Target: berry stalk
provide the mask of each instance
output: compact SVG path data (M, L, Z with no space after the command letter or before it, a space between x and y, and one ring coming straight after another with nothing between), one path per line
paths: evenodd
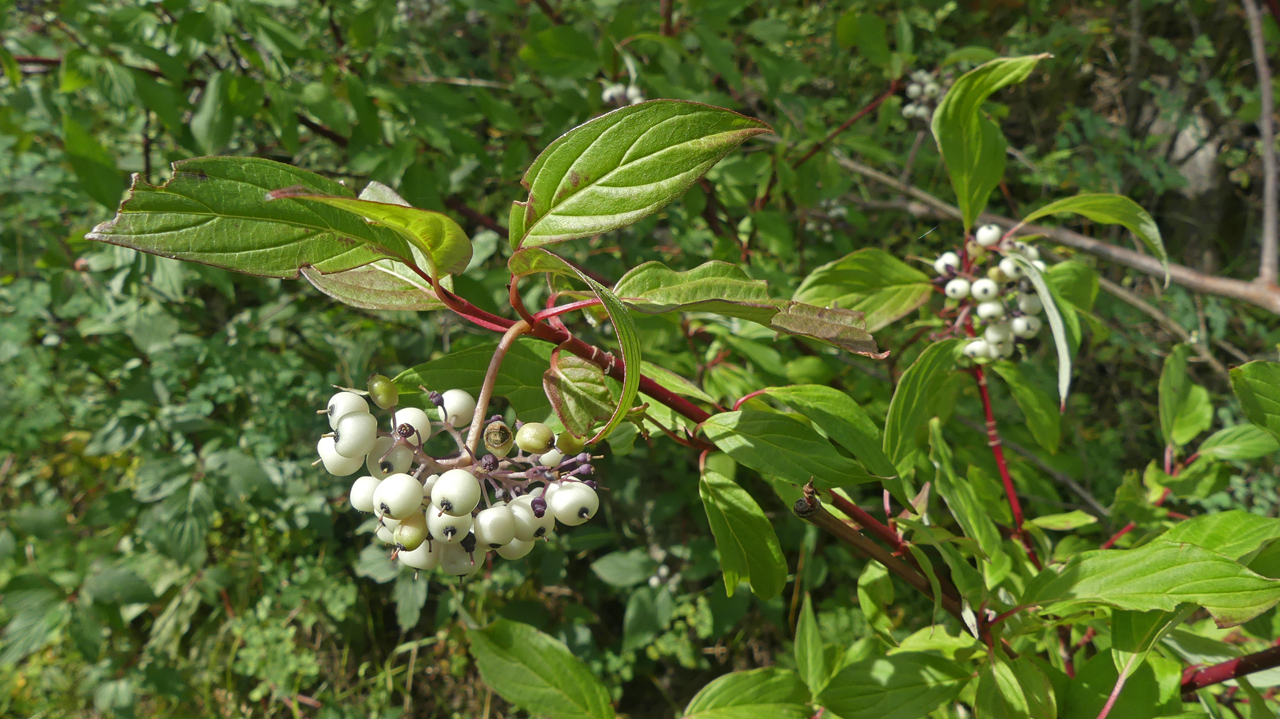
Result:
M473 456L478 456L479 443L497 376L505 356L518 337L530 331L529 324L522 320L516 322L505 332L493 354L482 385L466 441L466 446Z

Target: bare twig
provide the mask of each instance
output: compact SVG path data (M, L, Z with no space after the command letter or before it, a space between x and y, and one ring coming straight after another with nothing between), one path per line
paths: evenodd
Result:
M1261 106L1258 124L1264 170L1263 205L1263 220L1260 264L1258 282L1268 286L1276 286L1280 260L1277 238L1280 231L1280 220L1277 215L1280 199L1280 190L1277 186L1277 167L1273 121L1274 103L1271 73L1263 35L1262 18L1255 0L1242 0L1248 21L1252 48L1260 93Z
M815 145L804 155L792 164L794 169L802 165L826 145L863 117L875 109L898 90L899 80L894 78L886 91L851 116L842 124L832 131L822 140Z
M505 239L509 236L508 230L493 219L469 207L466 203L456 196L451 196L444 199L444 205L474 223L482 226L495 232Z
M1212 685L1268 669L1280 666L1280 647L1273 647L1266 650L1239 657L1204 668L1190 667L1183 673L1181 690L1184 695Z

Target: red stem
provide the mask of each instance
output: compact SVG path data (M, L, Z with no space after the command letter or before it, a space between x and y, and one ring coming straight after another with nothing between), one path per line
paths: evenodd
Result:
M796 169L821 150L823 146L841 134L853 124L875 109L887 99L897 92L899 84L899 79L895 78L886 91L856 113L830 133L793 164L791 168Z
M598 298L593 298L553 307L537 312L532 315L533 319L539 321L553 317L557 317L570 312L588 307L602 304Z
M833 505L843 513L847 515L869 532L888 544L894 549L895 553L901 553L904 549L902 540L896 532L877 520L871 515L851 501L831 490L830 494Z
M1024 519L1022 509L1003 453L1002 444L997 429L997 425L993 412L985 375L981 366L974 366L972 373L978 385L986 419L988 442L999 470L1013 518L1014 533L1022 543L1035 567L1041 569L1041 564L1029 538L1023 530Z
M1181 691L1184 695L1212 685L1268 669L1280 666L1280 645L1258 652L1233 659L1204 668L1190 667L1183 672Z

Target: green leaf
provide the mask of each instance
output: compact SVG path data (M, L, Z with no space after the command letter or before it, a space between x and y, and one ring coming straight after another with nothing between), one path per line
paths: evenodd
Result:
M1100 287L1098 276L1094 270L1084 263L1072 260L1052 264L1044 274L1048 283L1056 292L1058 296L1086 313L1092 310Z
M896 476L897 469L884 453L880 430L867 414L864 409L845 393L831 387L816 385L792 385L768 388L765 394L778 400L805 416L815 424L829 437L850 451L873 474L883 477Z
M1051 214L1068 213L1079 214L1095 222L1106 224L1119 224L1128 229L1144 243L1149 250L1159 258L1166 271L1166 285L1168 281L1168 258L1159 229L1154 220L1144 209L1131 199L1121 195L1102 193L1086 193L1052 202L1028 214L1021 222L1028 223Z
M1050 289L1039 269L1019 253L1009 253L1007 256L1012 258L1032 282L1041 301L1056 347L1058 358L1058 386L1060 401L1060 410L1064 410L1070 387L1072 363L1072 351L1063 317L1054 294Z
M525 421L543 421L551 412L542 384L543 374L549 363L552 346L523 336L515 341L505 357L495 382L494 395L506 398L519 417ZM482 387L489 361L498 343L488 343L449 353L441 358L407 369L393 379L402 398L418 397L421 393L419 386L440 390L452 388L462 389L476 395Z
M976 691L976 702L975 707L985 719L1031 719L1030 706L1013 667L1001 657L993 657L991 661L985 663L979 676Z
M601 301L613 324L620 348L623 367L622 385L618 402L612 416L588 443L594 443L605 437L621 422L636 400L640 381L641 347L633 319L621 301L608 289L562 258L544 249L532 247L516 251L508 261L508 265L514 277L518 278L537 273L557 274L576 278L588 285Z
M754 499L731 479L708 468L699 479L699 491L719 552L726 590L730 597L737 584L745 578L756 596L764 600L772 599L780 594L786 583L788 571L774 528Z
M876 481L857 462L840 454L829 441L798 419L781 413L753 410L718 413L702 423L702 430L709 440L740 463L765 475L780 477L795 484L803 485L812 478L818 487L829 488Z
M888 354L879 352L874 341L865 329L862 313L843 309L828 309L791 301L778 303L779 311L770 321L771 328L784 333L812 338L835 346L850 352L882 360Z
M1111 636L1114 661L1119 675L1125 677L1131 676L1141 665L1151 648L1172 629L1183 622L1194 610L1195 606L1187 605L1175 611L1152 611L1148 612L1114 611L1111 618Z
M821 703L843 719L916 719L955 699L971 678L970 673L957 663L932 654L905 652L885 657L866 660L846 666L835 675L820 698Z
M322 293L349 306L372 310L428 311L442 309L446 306L438 299L429 283L400 263L393 260L378 260L368 265L330 274L324 274L311 267L302 267L299 272Z
M399 235L411 251L414 265L425 264L434 278L447 274L457 275L466 270L472 255L471 241L462 228L446 214L411 207L397 196L389 189L376 182L372 196L379 197L379 201L313 193L309 188L297 186L276 190L267 195L271 200L291 199L312 201L347 211L393 231Z
M659 566L645 549L637 548L625 552L619 551L605 555L591 564L591 569L602 581L613 586L622 588L634 586L647 580Z
M931 400L948 378L955 365L955 359L961 340L951 339L937 342L926 348L901 377L890 403L886 417L883 450L900 472L905 472L915 465L915 458L923 443L929 418L928 408Z
M686 378L666 368L644 361L642 365L642 372L660 386L676 394L705 402L713 405L715 400L698 386Z
M870 628L890 646L896 646L897 642L892 633L894 623L893 618L889 616L887 609L894 601L895 594L892 580L885 566L874 560L869 560L858 575L857 590L858 604Z
M1179 409L1173 425L1172 436L1173 441L1176 446L1183 446L1209 428L1213 420L1213 409L1208 392L1204 387L1192 383L1183 403Z
M81 125L64 112L62 120L63 126L63 149L82 188L89 196L109 209L115 210L120 203L125 187L124 178L110 153Z
M943 67L961 62L967 62L979 64L988 62L997 58L998 54L987 48L979 46L967 46L951 51L943 60L939 65Z
M537 72L555 76L590 77L599 71L599 58L591 38L568 25L556 25L534 35L519 52L519 57Z
M633 223L652 214L681 195L710 168L749 138L772 130L764 123L721 108L675 100L656 100L620 109L574 128L547 147L532 164L522 181L530 192L520 224L524 234L510 233L513 249L543 245L604 233Z
M988 97L999 89L1026 79L1038 61L1048 55L995 59L961 76L946 93L933 114L932 131L948 170L967 233L985 207L990 194L1002 178L1005 165L1005 140L998 126L982 114L981 107Z
M528 625L498 618L487 627L468 630L472 653L484 683L509 702L534 714L552 719L610 719L615 716L608 690L591 671L560 642Z
M975 540L982 551L992 563L996 563L1004 554L1001 535L990 514L970 482L955 473L952 452L942 435L940 419L932 418L929 423L931 451L930 458L937 468L934 485L960 526L965 535Z
M842 258L818 267L803 280L793 296L793 300L819 306L833 306L863 312L867 330L875 332L913 312L928 301L935 291L929 277L884 250L866 248L852 253Z
M342 272L387 257L406 261L410 251L393 230L369 223L354 213L303 200L266 201L266 192L298 184L321 195L350 196L350 192L340 184L301 169L259 158L213 158L187 160L173 164L173 177L162 186L150 186L135 175L134 185L115 218L94 228L86 237L174 259L197 262L258 276L295 279L304 266L322 273Z
M428 596L429 582L427 573L415 573L403 572L398 574L392 596L396 606L396 613L397 623L402 632L408 632L418 624Z
M1044 515L1027 520L1026 523L1046 530L1057 531L1070 531L1096 523L1098 518L1080 510L1074 510L1070 512L1050 515Z
M1161 540L1174 543L1188 543L1210 550L1234 560L1239 560L1246 555L1256 551L1265 544L1280 537L1280 520L1255 514L1242 510L1231 510L1200 516L1178 523L1162 536Z
M1061 435L1060 422L1060 414L1051 397L1032 384L1025 378L1017 365L1007 360L991 364L991 369L999 375L1007 384L1027 423L1028 428L1041 447L1052 454L1057 452Z
M1280 363L1276 363L1258 360L1230 370L1232 386L1241 403L1243 410L1252 423L1268 431L1280 440Z
M826 685L831 673L826 660L826 656L817 620L813 610L811 598L807 593L796 626L794 648L797 669L813 696L819 695Z
M685 719L797 719L810 719L814 711L807 705L809 694L806 686L794 672L773 667L756 670L733 672L717 678L698 692L690 702L682 715Z
M156 598L151 586L131 569L117 568L107 568L85 580L84 590L92 596L95 601L112 604L152 603Z
M1275 436L1253 424L1247 423L1217 431L1201 443L1197 452L1201 460L1223 460L1244 461L1258 459L1280 451L1280 443Z
M1257 616L1280 601L1280 580L1267 579L1245 568L1227 556L1191 544L1170 542L1162 538L1137 548L1128 550L1097 550L1078 555L1060 570L1047 568L1031 582L1021 600L1021 604L1040 604L1047 613L1062 615L1091 606L1102 605L1133 611L1174 611L1180 604L1189 603L1204 607L1221 626L1234 626Z
M0 45L0 69L2 69L4 76L8 79L10 87L10 91L14 91L21 85L22 79L21 69L12 53L6 48Z
M566 353L554 352L549 367L543 375L543 387L547 398L565 428L576 437L586 436L598 423L606 421L611 417L617 405L608 386L603 370L596 364Z
M1180 446L1175 440L1174 431L1177 420L1183 406L1188 400L1192 385L1187 376L1187 358L1193 347L1189 344L1179 344L1174 347L1165 359L1159 381L1159 416L1162 432L1167 445Z
M839 43L846 48L856 47L869 64L880 67L889 67L891 56L887 40L887 23L879 16L867 13L860 14L851 9L842 16L837 27L837 38Z

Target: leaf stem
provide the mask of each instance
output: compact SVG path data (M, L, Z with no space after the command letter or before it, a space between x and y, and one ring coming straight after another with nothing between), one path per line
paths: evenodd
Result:
M479 442L498 373L506 354L517 338L530 331L530 326L522 320L514 323L504 334L494 351L482 385L466 441L466 445L474 456L479 456Z
M535 321L539 321L553 317L557 317L570 312L602 304L598 297L579 301L553 307L535 313L531 316Z
M1031 542L1023 529L1024 516L1003 452L1002 445L992 407L985 374L981 366L975 366L971 371L977 383L985 414L988 442L999 471L1013 518L1015 536L1020 540L1033 564L1038 570L1043 568Z

